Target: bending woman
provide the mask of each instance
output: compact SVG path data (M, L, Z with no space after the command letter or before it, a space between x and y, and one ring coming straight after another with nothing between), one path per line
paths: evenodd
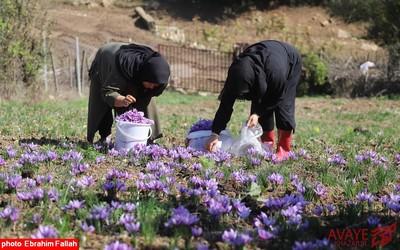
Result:
M152 128L153 133L149 140L154 140L162 136L158 114L155 102L152 97L160 95L164 91L167 86L170 75L170 66L161 54L146 46L134 44L120 43L109 43L98 50L94 60L91 65L89 72L90 84L90 90L88 108L87 135L87 141L93 143L94 138L97 131L99 132L100 138L99 142L104 142L111 134L114 115L118 115L134 108L143 112L147 118L154 120L154 124Z
M233 110L233 106L236 99L251 101L251 113L246 126L253 127L259 122L263 129L262 139L262 145L265 150L272 150L274 146L274 116L278 133L278 137L276 155L279 160L285 159L290 151L291 136L296 126L294 114L295 114L295 104L296 88L301 75L302 63L301 56L297 50L292 46L283 42L269 40L254 44L245 49L233 62L229 69L227 79L219 97L220 101L219 107L215 115L212 127L212 134L206 143L206 148L211 152L215 150L219 134L227 125L231 117Z

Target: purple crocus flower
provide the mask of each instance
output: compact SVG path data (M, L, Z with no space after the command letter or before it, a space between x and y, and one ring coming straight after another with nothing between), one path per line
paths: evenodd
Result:
M374 197L371 193L367 193L367 192L365 189L364 191L357 194L356 197L361 202L368 201L368 203L372 203L374 201Z
M80 229L81 227L82 231L87 232L93 232L95 231L95 227L92 225L89 226L86 222L81 222L80 225Z
M318 238L315 243L315 244L319 250L320 249L333 250L335 249L335 245L326 238L324 238L320 240Z
M134 248L130 246L125 243L122 243L118 241L115 241L115 242L108 244L104 246L103 250L134 250Z
M195 163L191 166L194 171L199 171L203 169L203 165L200 163Z
M209 247L205 245L199 244L201 243L197 243L196 250L209 250Z
M312 250L317 249L317 246L312 242L304 242L306 241L302 242L296 241L292 249L293 250Z
M228 230L230 231L224 231L222 235L222 240L227 243L231 245L239 247L249 243L252 241L252 237L247 234L243 233L239 233L233 229Z
M54 238L58 238L58 233L56 230L53 226L47 226L39 225L38 231L36 233L31 235L31 238L36 239Z
M193 124L190 128L188 132L188 134L193 132L205 130L211 130L212 125L213 121L214 120L200 119L199 121Z
M378 225L380 221L380 218L378 217L369 216L367 219L368 223L371 227L374 227Z
M194 236L196 238L200 237L203 231L201 227L191 227L191 232L192 236Z
M34 200L43 200L44 196L44 190L41 188L37 188L35 189L31 192L31 193L33 197Z
M55 160L59 157L58 156L57 152L49 150L47 150L47 156L50 161Z
M0 218L4 219L8 219L12 221L16 221L19 217L19 210L12 206L8 206L1 212L0 213Z
M336 206L332 205L333 204L328 204L327 207L328 212L332 212L336 211Z
M97 165L98 164L105 162L106 158L106 157L102 155L103 156L100 156L96 157L95 161Z
M7 146L6 151L7 149L7 155L9 159L10 157L10 159L15 157L17 154L17 150L10 146Z
M271 219L263 212L261 212L260 215L256 216L258 217L254 219L254 225L258 228L268 228L275 224L275 221L272 217Z
M289 215L289 220L286 221L286 224L292 226L297 226L301 224L302 220L302 218L300 214L294 214L290 216Z
M344 157L338 154L335 154L331 157L333 158L328 159L328 163L339 165L346 165L347 163L347 162Z
M280 185L284 183L284 178L281 174L275 173L272 174L268 176L268 180L273 183L276 183Z
M128 202L129 203L126 203L124 207L125 207L125 211L128 212L132 212L136 210L137 206L137 204Z
M133 214L131 214L127 213L129 214L124 214L120 217L119 222L120 220L120 223L124 224L131 223L135 221L135 218Z
M6 161L1 157L0 158L0 166L5 166L6 165Z
M38 225L39 224L43 221L40 214L36 213L34 214L33 215L31 221L31 223Z
M281 212L283 216L284 215L286 217L291 217L296 215L302 213L302 209L296 205L289 206L287 209L283 209Z
M140 225L141 225L139 221L137 222L131 221L133 222L125 223L124 226L125 228L128 233L135 233L139 231L140 229Z
M154 124L154 121L145 117L144 114L145 113L137 110L136 108L129 110L124 113L117 116L115 120L118 121L122 122L126 122L140 124Z
M314 214L318 216L320 216L322 214L323 210L323 208L319 205L317 205L313 211Z
M398 152L395 156L395 162L396 164L400 164L400 155Z
M103 220L107 220L110 213L109 207L105 206L94 205L94 209L93 207L91 214L89 215L89 219Z
M92 187L94 184L94 180L92 176L86 176L86 175L81 177L76 184L77 187L82 189Z
M68 204L63 207L62 206L62 210L67 211L72 210L76 210L80 209L84 207L85 201L74 200L70 200Z
M237 208L237 213L239 217L245 219L249 217L250 215L251 210L250 208L245 206L246 205L242 205Z
M323 198L321 197L325 197L326 189L324 185L318 182L316 182L315 187L314 189L313 189L316 194L320 197Z
M180 206L177 208L172 210L173 213L171 218L165 223L166 227L170 227L182 225L189 226L191 226L196 223L200 220L196 215L190 213L185 207L181 206Z
M400 211L400 203L391 201L389 201L386 205L388 209L389 209L395 213L399 213Z
M10 177L9 175L6 179L6 182L9 189L14 189L18 187L19 187L22 182L22 178L21 175L18 175L16 174Z
M123 206L120 202L112 200L111 203L111 207L115 210L117 210L123 208Z
M275 237L276 235L273 233L269 231L265 230L262 228L257 228L258 236L260 239L265 240L269 240Z
M57 201L59 199L60 195L57 189L55 188L50 188L52 189L48 190L47 195L48 199L54 202L55 201Z
M108 150L108 155L115 158L116 157L120 155L119 152L120 151L118 151L114 148L112 148Z
M34 199L32 193L30 192L21 192L17 191L17 198L23 201L30 201Z

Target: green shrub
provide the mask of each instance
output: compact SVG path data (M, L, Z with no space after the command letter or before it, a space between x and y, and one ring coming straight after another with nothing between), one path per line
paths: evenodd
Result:
M323 60L319 58L317 54L311 52L304 58L303 63L303 76L297 91L299 96L308 95L313 95L330 94L330 89L328 80L328 71L327 66Z
M9 99L17 91L17 87L23 88L35 86L36 82L36 76L43 64L42 34L46 27L46 16L39 7L36 1L30 0L19 1L17 0L2 0L0 3L0 51L1 55L0 62L0 86L2 97Z

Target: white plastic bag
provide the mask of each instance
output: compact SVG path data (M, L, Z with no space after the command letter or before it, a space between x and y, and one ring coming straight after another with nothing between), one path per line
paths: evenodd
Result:
M239 137L231 146L230 153L237 156L242 156L247 154L247 150L251 148L253 148L258 151L262 152L263 150L261 142L259 138L263 134L263 130L260 124L258 124L254 127L250 128L244 123L242 127L241 133Z
M211 130L201 130L199 131L191 132L186 135L186 138L188 142L187 146L188 146L196 150L201 151L207 152L206 147L205 149L205 144L212 132ZM217 148L218 148L224 151L229 151L233 142L234 142L234 139L228 130L223 130L220 134L218 140Z

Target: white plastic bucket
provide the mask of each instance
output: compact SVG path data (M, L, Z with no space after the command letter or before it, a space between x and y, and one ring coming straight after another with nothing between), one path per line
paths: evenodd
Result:
M143 145L147 145L147 141L150 137L152 133L151 124L140 124L128 122L116 121L116 143L115 147L117 151L123 148L128 149L132 149L135 145L139 144Z

